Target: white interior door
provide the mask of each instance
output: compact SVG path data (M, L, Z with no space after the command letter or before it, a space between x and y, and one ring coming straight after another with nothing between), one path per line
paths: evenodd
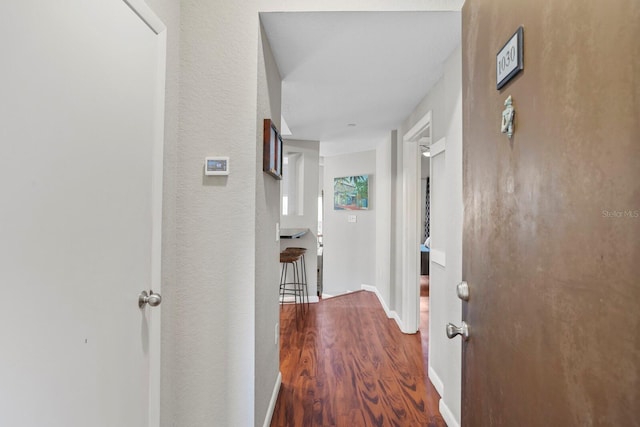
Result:
M445 333L447 322L460 326L461 314L461 302L456 293L455 287L460 280L461 249L460 234L462 228L460 212L455 211L460 209L461 201L460 188L457 184L455 173L459 154L454 143L450 145L454 148L447 149L447 141L443 138L431 145L430 170L431 197L430 208L430 227L431 241L430 262L429 347L429 377L441 396L439 410L448 426L458 426L460 417L461 349L461 341L457 339L449 340Z
M25 0L3 2L0 8L0 83L0 302L0 426L99 426L137 427L157 424L158 388L159 307L139 309L136 301L141 290L159 291L160 226L165 39L162 26L144 6L135 11L121 0L66 0L62 2Z
M431 238L430 243L429 291L430 295L429 326L429 377L441 396L443 396L445 383L444 372L448 361L444 350L447 339L443 332L445 320L448 318L443 301L447 298L446 246L447 242L448 194L448 182L446 162L446 141L442 139L431 145L430 151L430 234Z

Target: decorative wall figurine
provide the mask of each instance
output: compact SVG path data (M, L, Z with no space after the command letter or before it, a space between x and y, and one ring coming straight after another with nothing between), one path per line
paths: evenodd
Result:
M514 126L513 121L515 114L515 110L512 104L512 97L510 96L504 101L505 108L502 113L502 117L501 130L502 133L506 133L509 139L513 136L514 130Z

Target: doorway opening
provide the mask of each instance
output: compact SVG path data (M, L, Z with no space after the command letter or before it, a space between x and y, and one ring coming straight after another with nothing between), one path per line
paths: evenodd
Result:
M395 319L403 333L412 334L419 330L420 318L420 269L421 257L420 244L424 243L421 224L421 209L425 199L420 197L421 155L420 145L424 140L431 141L431 113L406 135L406 139L399 142L397 129L406 129L404 122L414 120L418 98L408 106L409 115L403 114L394 121L389 113L381 115L371 109L371 105L388 105L388 101L377 102L369 97L365 109L348 107L344 102L359 98L342 96L330 105L331 118L344 115L337 124L324 122L318 114L321 110L315 101L327 99L329 87L341 81L333 73L345 67L333 67L330 72L322 74L323 96L318 96L318 83L313 83L311 76L306 82L302 79L304 67L313 62L307 54L298 59L292 58L278 64L282 79L281 91L282 111L296 138L303 140L319 140L327 151L327 185L332 185L334 177L357 175L362 172L357 170L340 172L331 168L340 160L340 169L362 168L354 160L336 157L375 150L375 158L365 166L368 171L376 171L377 188L380 204L368 215L375 216L374 228L361 235L377 237L384 235L371 245L362 245L359 232L366 223L351 212L337 218L329 199L323 225L320 253L327 245L327 270L322 272L322 263L319 259L318 291L333 292L341 278L359 269L353 258L367 260L365 271L343 286L348 289L376 290L388 317ZM263 13L261 17L277 63L280 54L295 53L300 49L283 49L282 29L293 25L277 25L279 20L292 15ZM378 139L369 136L361 142L356 136L371 122L387 133ZM334 49L326 49L326 36L322 38L321 51L340 51L340 47L353 38L347 34L343 36L334 31L331 41L340 41ZM384 81L375 90L366 92L372 96L382 89L392 91L394 99L399 98L400 88L393 88ZM320 22L313 22L313 26L300 24L300 30L295 38L298 45L303 44L301 37L307 28L322 28L326 26ZM356 92L361 79L347 80L343 94ZM305 87L304 83L316 91L305 98L295 91ZM362 248L383 248L368 256L361 256ZM331 16L332 29L336 22L356 15ZM318 130L301 128L306 122L323 128ZM312 38L304 52L309 52L318 43ZM313 111L307 117L302 114L308 105L314 105ZM352 118L354 111L366 111L365 116ZM354 152L347 152L347 143L353 143ZM412 19L423 18L414 13L405 15ZM384 117L387 125L371 118ZM345 263L337 261L349 260L349 268L341 268ZM443 16L438 13L437 25L441 25ZM384 45L389 44L388 36L384 34ZM364 15L358 23L358 27L363 27ZM404 68L415 70L422 68L418 66ZM417 87L412 87L411 94L416 94ZM413 41L409 40L405 46L413 46ZM411 54L416 59L426 56ZM312 69L317 73L320 67L316 66ZM403 16L395 15L394 22ZM335 233L336 228L346 232ZM313 18L323 17L320 13ZM420 76L421 84L426 81Z
M430 157L429 158L432 140L432 114L429 110L403 137L403 151L404 159L403 181L405 214L405 222L403 226L403 235L404 267L402 272L403 298L403 303L406 308L402 324L404 333L420 332L423 354L424 367L428 372L430 355L429 336L430 321L429 310L429 279L430 243L427 239L430 235L427 219L428 200L427 179L431 176Z
M429 111L403 136L403 155L404 159L403 178L403 205L405 209L405 218L402 237L403 243L403 251L402 288L404 314L402 321L402 328L404 333L414 333L419 330L420 316L420 279L422 255L422 250L424 227L422 210L421 183L423 166L422 153L426 148L430 147L432 138L431 111Z

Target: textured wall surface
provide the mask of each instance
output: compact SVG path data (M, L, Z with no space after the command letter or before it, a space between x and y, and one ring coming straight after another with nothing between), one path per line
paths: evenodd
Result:
M376 275L372 265L375 261L376 251L375 247L376 219L377 202L375 196L376 179L375 175L376 165L376 152L372 150L345 155L326 157L324 165L325 211L323 239L324 245L323 257L324 269L324 292L330 295L335 295L360 289L362 284L375 286ZM334 178L364 174L369 175L369 210L358 210L354 211L340 210L334 210L333 200ZM349 223L347 219L348 215L354 215L358 218L356 223Z
M212 424L246 426L254 424L255 297L256 239L256 173L261 172L256 165L258 44L259 22L254 3L183 1L181 12L180 127L177 157L177 203L176 274L174 298L168 320L172 325L172 336L167 339L173 361L164 374L170 378L171 388L164 391L171 402L166 425L201 426ZM203 162L206 155L230 156L230 176L203 177Z
M524 1L514 5L503 1L467 0L463 12L464 220L464 276L470 285L471 299L463 308L472 336L464 348L463 421L466 426L560 425L565 426L638 426L640 394L639 286L640 268L640 102L640 3L634 0L603 2L562 1ZM524 70L500 91L496 90L495 55L520 25L524 25ZM500 116L505 98L512 95L516 112L515 133L511 140L500 133Z

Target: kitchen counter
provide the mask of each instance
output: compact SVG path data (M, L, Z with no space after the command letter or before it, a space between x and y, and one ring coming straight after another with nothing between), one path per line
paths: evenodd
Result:
M296 239L301 237L308 233L310 230L307 228L282 228L284 229L280 229L280 238L283 239Z

